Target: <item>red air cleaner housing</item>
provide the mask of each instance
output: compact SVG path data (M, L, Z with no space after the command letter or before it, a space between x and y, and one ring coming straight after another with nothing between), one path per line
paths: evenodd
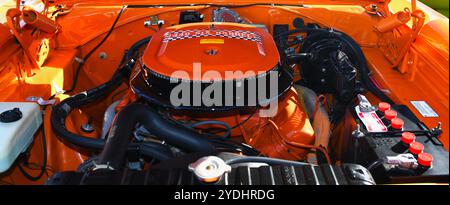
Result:
M277 47L271 35L265 29L245 24L208 22L210 23L199 23L183 24L162 29L153 35L141 59L141 69L132 77L131 86L134 92L151 102L171 108L191 110L221 111L225 109L246 108L264 104L276 99L289 89L292 83L292 74L286 69L279 66L280 58ZM191 84L190 102L179 105L174 105L169 96L176 96L171 92L182 82ZM222 83L222 93L215 93L210 96L222 95L220 100L215 101L214 107L208 104L194 92L202 92L213 83ZM243 97L237 97L239 87L244 89L239 94ZM230 83L233 88L231 91L226 83ZM267 97L263 99L258 98L262 94ZM260 80L265 80L265 84L260 84ZM271 81L273 77L277 77L276 81Z
M202 74L208 71L215 71L224 80L231 80L225 76L225 71L242 71L244 75L239 77L254 77L255 74L245 74L248 71L256 73L260 72L264 73L272 69L277 66L279 59L277 48L271 35L262 29L250 25L230 23L198 23L194 24L183 24L167 28L153 35L152 39L144 53L142 59L145 66L155 72L161 75L185 79L185 76L172 75L174 71L186 71L190 78L185 80L202 80L200 75L193 74L193 63L201 63Z

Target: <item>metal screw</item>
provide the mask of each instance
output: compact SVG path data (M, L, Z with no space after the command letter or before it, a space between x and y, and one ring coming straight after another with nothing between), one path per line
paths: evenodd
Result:
M107 58L107 56L106 52L100 52L99 54L99 58L103 60Z
M90 117L87 123L83 124L81 127L82 131L88 133L90 133L94 131L95 129L92 125L93 118L91 117Z
M370 6L372 10L373 11L377 11L377 5L375 4L371 4Z
M441 121L440 123L439 121L438 124L435 129L440 130L442 125Z
M206 53L209 55L217 55L218 51L217 49L209 49L211 50L207 50Z

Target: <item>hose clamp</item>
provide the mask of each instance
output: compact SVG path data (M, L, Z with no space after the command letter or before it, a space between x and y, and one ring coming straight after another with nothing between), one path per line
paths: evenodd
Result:
M114 168L109 165L109 162L105 164L97 164L96 161L93 161L93 168L92 166L91 171L103 170L107 169L105 170L111 170L111 171L115 170Z

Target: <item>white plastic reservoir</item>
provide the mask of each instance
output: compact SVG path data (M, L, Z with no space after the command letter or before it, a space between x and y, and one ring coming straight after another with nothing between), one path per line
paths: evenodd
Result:
M20 153L24 152L32 142L35 133L42 123L42 117L39 105L33 102L0 102L0 113L3 113L4 111L11 110L15 108L19 108L22 114L22 118L14 122L5 123L0 121L0 173L1 173L9 169L16 159Z

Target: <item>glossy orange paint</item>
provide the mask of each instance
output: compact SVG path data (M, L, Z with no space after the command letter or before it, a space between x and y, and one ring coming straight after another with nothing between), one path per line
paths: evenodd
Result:
M384 19L379 22L374 26L377 31L381 33L388 32L386 31L391 31L399 26L407 24L410 20L411 18L411 14L408 9L407 11L400 11L395 14L388 17Z
M305 6L257 6L234 9L242 16L254 23L263 24L272 32L273 24L290 24L295 17L303 17L306 23L312 22L343 31L355 39L363 49L374 78L385 92L397 103L407 105L427 126L434 127L441 121L444 134L440 138L448 150L449 142L449 89L448 66L449 46L448 19L431 12L421 4L417 4L417 9L425 11L426 16L415 38L411 38L411 33L414 29L408 24L386 32L386 36L380 36L374 28L384 17L367 13L366 6L376 3L380 12L386 16L392 15L388 8L399 7L411 4L405 1L392 1L370 0L364 1L342 0L304 0ZM81 58L101 40L111 25L123 4L140 4L145 1L113 0L104 0L94 3L90 0L60 0L54 2L66 4L66 9L56 17L56 21L61 27L61 31L52 38L54 42L46 61L39 69L29 72L34 68L26 51L34 41L40 40L31 34L31 28L27 26L18 28L16 22L10 19L8 26L0 25L0 96L1 101L23 101L30 96L39 96L45 99L56 93L61 89L68 89L73 81L74 70L78 65L77 58ZM212 7L208 6L181 6L156 8L126 9L112 34L85 64L81 72L79 84L74 93L99 85L109 79L120 61L124 50L128 48L135 42L147 36L154 34L158 27L147 28L142 25L151 15L165 20L164 27L178 24L178 11L187 9L203 11L206 19L210 19ZM49 163L53 171L74 170L85 158L86 151L66 144L53 134L50 125L48 108L44 124L49 151ZM71 114L68 123L75 132L88 136L78 128L90 117L94 117L94 126L99 130L103 112L110 103L115 92L103 101L89 106ZM412 40L395 69L383 50L384 44L394 45L393 53L402 53L397 43L406 42L397 38L405 35ZM252 117L246 126L259 124L264 126L256 128L241 126L239 130L234 131L233 135L242 134L249 142L254 128L273 137L266 140L277 140L272 136L274 132L270 126L259 123L264 118ZM422 117L409 101L424 100L439 114L439 118L430 118ZM298 121L281 118L274 119L283 135L295 139L298 133L293 133L289 126L306 126ZM14 168L0 176L1 180L16 184L31 184ZM42 161L42 150L40 146L40 134L37 133L30 151L30 161L38 163ZM285 158L297 157L302 151L298 150L292 154L285 153L285 149L295 149L285 145L279 145L273 154ZM264 1L251 0L239 1L230 0L225 3L234 5ZM168 3L182 3L182 0L161 0L159 4ZM271 2L291 4L298 4L297 1L283 0ZM236 115L233 124L242 120L247 116ZM224 1L214 1L198 0L197 2L222 3ZM377 98L368 96L373 103L377 103ZM107 58L100 58L100 52L106 53ZM94 133L89 137L100 137Z
M299 99L297 92L293 88L287 92L279 102L279 109L276 116L272 118L261 118L257 117L254 122L248 122L242 126L246 143L259 150L265 155L270 157L293 160L306 160L306 155L311 150L309 149L301 148L297 146L293 146L292 143L307 145L314 145L315 137L314 131L306 113L303 109L303 106Z
M19 43L23 50L23 52L26 56L25 62L29 63L29 66L26 66L25 69L27 76L31 76L34 70L38 69L39 67L36 62L32 55L27 48L31 43L32 39L27 37L30 32L29 31L27 32L23 31L20 27L20 18L22 14L21 10L14 8L12 8L8 10L6 14L7 24L11 32L12 32Z
M22 14L23 16L23 20L29 25L48 33L54 33L58 31L61 27L55 22L43 14L31 9L25 9L27 10L23 10Z

